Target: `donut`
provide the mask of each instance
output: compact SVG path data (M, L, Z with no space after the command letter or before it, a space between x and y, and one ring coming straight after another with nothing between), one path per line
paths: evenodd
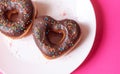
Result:
M36 44L44 56L48 59L53 59L58 57L71 50L75 48L75 47L78 43L80 41L81 35L81 29L78 23L73 20L69 19L65 19L60 21L58 21L49 16L38 16L35 20L33 24L32 30L32 34Z
M29 29L32 27L32 23L36 14L34 5L33 4L31 1L32 0L0 0L0 32L9 37L14 39L19 38L21 38L27 34L28 31L29 33Z

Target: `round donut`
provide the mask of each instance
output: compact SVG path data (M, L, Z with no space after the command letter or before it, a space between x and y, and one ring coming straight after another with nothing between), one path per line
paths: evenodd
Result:
M35 16L35 9L32 2L30 1L32 0L1 0L0 3L0 31L4 34L12 38L20 38L27 34L27 33L32 26L32 22Z
M63 21L57 21L52 18L53 17L47 16L40 16L36 18L33 24L33 29L32 27L33 35L35 42L42 53L45 57L49 59L53 59L58 57L62 55L66 52L74 48L80 39L81 35L81 30L79 24L73 20L67 19L61 20Z

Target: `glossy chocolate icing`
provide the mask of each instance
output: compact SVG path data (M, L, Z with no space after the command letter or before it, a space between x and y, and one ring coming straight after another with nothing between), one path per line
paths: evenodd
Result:
M0 31L6 35L12 37L18 37L22 35L28 28L31 24L32 22L32 20L34 16L34 7L31 1L32 0L0 0Z
M79 26L74 20L66 19L65 19L61 21L57 21L52 18L49 16L39 16L34 22L33 29L32 27L33 32L33 36L36 43L38 47L44 55L48 57L49 58L54 58L58 57L67 51L72 47L73 47L76 42L77 42L81 35L81 30Z

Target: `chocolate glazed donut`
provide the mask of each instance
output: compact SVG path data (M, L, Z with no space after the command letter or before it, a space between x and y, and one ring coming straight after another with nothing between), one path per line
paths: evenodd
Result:
M73 49L73 48L78 42L80 38L81 34L81 30L79 26L74 20L66 19L61 21L57 21L52 18L48 16L40 16L42 17L37 17L37 18L34 22L33 29L32 27L33 31L33 36L36 43L38 47L46 58L51 59L61 56L61 55L70 50Z
M0 31L4 34L12 38L20 38L26 34L29 30L31 27L33 19L35 14L35 10L33 5L31 1L32 0L0 0Z

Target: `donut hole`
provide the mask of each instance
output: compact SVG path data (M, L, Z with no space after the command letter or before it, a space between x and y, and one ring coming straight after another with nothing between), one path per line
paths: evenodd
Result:
M64 40L64 33L61 31L49 31L47 35L48 41L53 44L57 45L63 42Z
M14 9L12 10L7 10L5 13L5 18L10 21L12 22L16 22L18 17L18 13L19 15L18 10Z

